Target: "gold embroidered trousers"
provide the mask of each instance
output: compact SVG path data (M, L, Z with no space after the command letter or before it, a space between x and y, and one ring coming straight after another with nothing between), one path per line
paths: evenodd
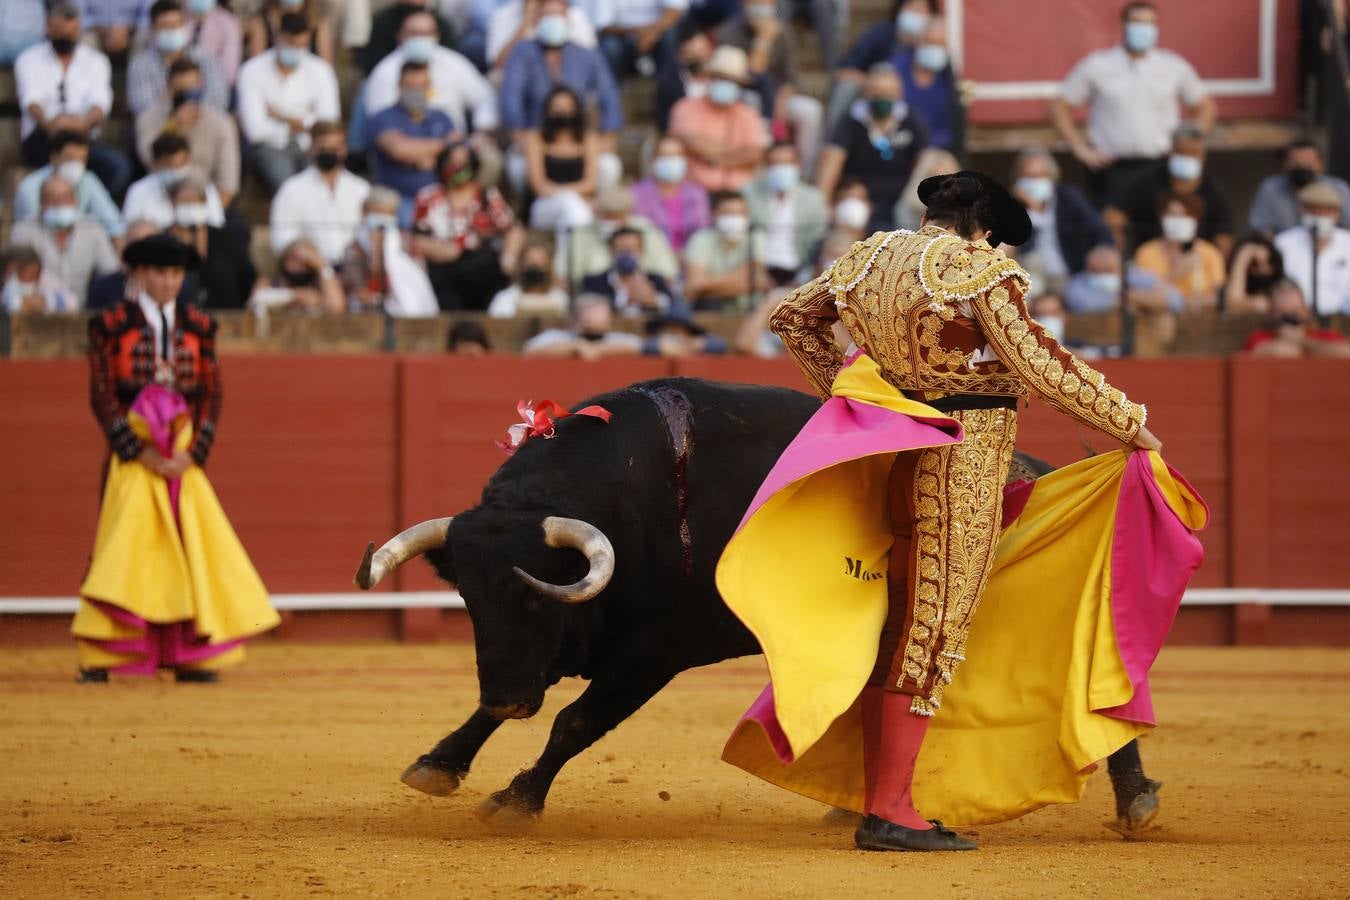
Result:
M948 414L963 424L965 435L963 443L901 453L890 470L888 496L894 541L889 558L888 585L889 611L881 636L876 664L869 683L913 696L911 712L930 716L940 706L942 693L964 656L968 630L990 571L1001 528L1003 489L1011 462L1016 436L1016 412L1010 408L960 410Z

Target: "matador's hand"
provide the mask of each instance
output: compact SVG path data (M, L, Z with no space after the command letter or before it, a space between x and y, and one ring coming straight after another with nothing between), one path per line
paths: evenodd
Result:
M1145 427L1140 426L1133 443L1133 448L1148 451L1148 450L1161 451L1162 447L1162 442Z

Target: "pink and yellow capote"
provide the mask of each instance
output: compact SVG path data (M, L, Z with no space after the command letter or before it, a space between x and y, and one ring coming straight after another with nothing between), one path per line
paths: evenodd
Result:
M993 571L969 632L966 660L947 689L919 757L914 780L915 803L923 815L953 826L1007 821L1048 804L1078 801L1096 763L1156 724L1147 676L1174 619L1184 588L1204 555L1194 532L1204 528L1209 515L1203 500L1156 452L1107 452L1005 489L1003 527ZM864 813L863 745L859 696L872 670L887 607L886 574L891 535L886 509L887 476L897 453L962 441L960 423L894 389L867 355L859 354L837 375L830 398L789 446L761 487L718 564L717 584L727 604L759 638L772 681L744 716L725 746L722 758L767 781L834 806Z

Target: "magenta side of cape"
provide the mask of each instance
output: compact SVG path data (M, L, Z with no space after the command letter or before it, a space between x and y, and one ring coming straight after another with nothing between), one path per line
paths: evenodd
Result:
M150 384L143 388L137 395L130 409L145 420L150 430L153 443L162 456L169 458L173 453L173 422L176 417L187 413L187 404L180 394L158 384ZM171 505L176 518L178 513L178 501L181 484L179 479L173 479L168 482Z

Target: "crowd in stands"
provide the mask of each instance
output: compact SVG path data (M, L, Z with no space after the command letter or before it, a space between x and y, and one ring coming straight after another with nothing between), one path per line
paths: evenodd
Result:
M382 310L397 317L482 309L491 317L567 317L573 324L535 336L525 353L590 357L616 353L779 352L763 325L773 304L874 230L919 226L918 181L960 169L966 154L965 103L938 0L897 0L891 18L867 27L850 48L837 45L849 12L844 0L401 0L383 5L329 0L4 0L0 62L12 65L21 109L22 162L32 171L17 182L4 274L3 306L13 312L76 312L116 303L127 290L117 250L135 237L166 229L196 247L205 264L184 285L184 296L210 309L285 308L328 314ZM1165 32L1151 3L1134 1L1122 9L1120 43L1088 54L1065 77L1050 118L1089 178L1070 184L1049 149L1028 147L1003 174L1032 216L1034 238L1013 252L1038 285L1032 308L1054 332L1070 314L1128 311L1165 340L1179 314L1207 310L1265 315L1271 324L1253 337L1253 353L1342 352L1341 342L1313 319L1350 311L1350 185L1327 175L1315 140L1294 140L1263 182L1243 224L1206 154L1217 110L1190 62L1158 45ZM817 41L833 79L820 100L801 90L798 54L802 40ZM710 311L743 313L746 325L731 347L704 332L692 315ZM241 212L248 190L268 197L267 260L253 258L255 222ZM649 108L627 123L623 90L631 81L649 82ZM127 147L108 141L103 127L116 108L134 117ZM646 338L614 325L634 316L644 322ZM639 153L623 142L636 126L646 127ZM483 336L460 332L464 347L485 347Z

